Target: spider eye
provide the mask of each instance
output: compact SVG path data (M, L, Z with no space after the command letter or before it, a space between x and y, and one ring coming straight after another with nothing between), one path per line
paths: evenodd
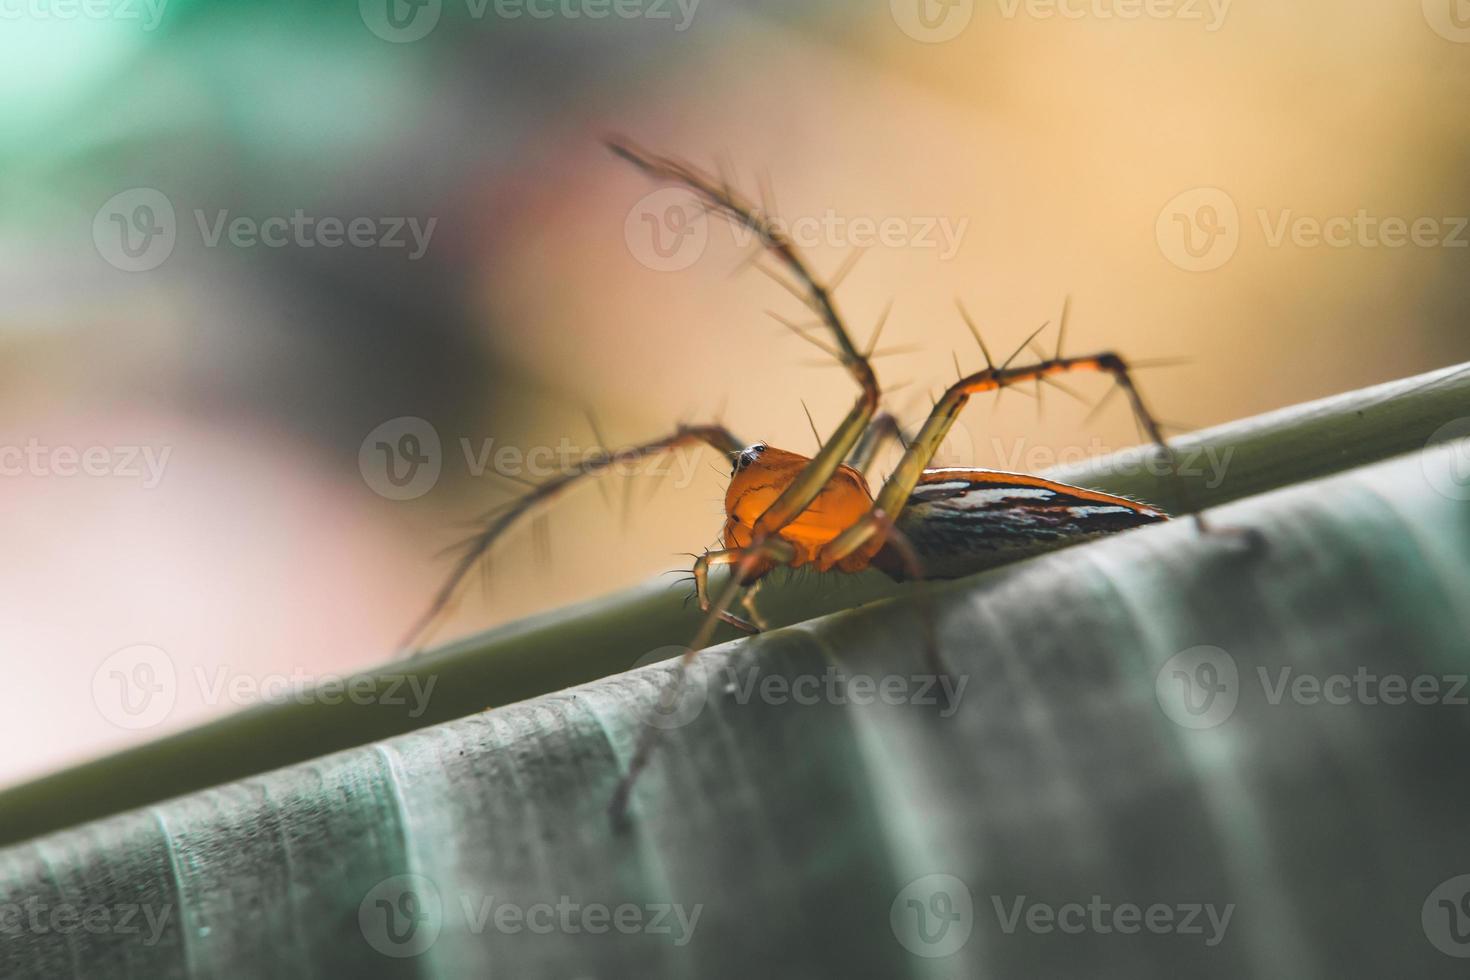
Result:
M732 476L755 462L766 448L765 444L757 443L740 452L735 461L732 471Z

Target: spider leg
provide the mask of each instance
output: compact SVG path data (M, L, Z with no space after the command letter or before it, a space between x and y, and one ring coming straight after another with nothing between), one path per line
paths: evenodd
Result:
M569 470L537 486L486 517L482 529L463 544L461 556L428 608L401 641L400 650L412 652L431 635L440 618L452 608L469 575L488 555L495 543L520 520L537 512L552 500L588 479L602 473L616 463L627 463L649 459L681 447L704 443L724 453L737 453L745 445L721 425L681 426L669 436L615 452L600 451Z
M689 666L700 651L708 644L715 624L721 621L721 615L746 588L743 580L764 565L789 563L795 552L788 543L777 539L743 549L714 553L720 556L719 564L733 565L728 583L711 603L701 629L677 664L661 697L661 703L668 704L674 703L687 680ZM609 814L616 826L624 822L627 806L634 784L646 767L658 743L662 729L652 724L645 724L626 772L619 782L609 803Z
M759 610L756 600L764 579L758 579L743 592L740 600L751 622L762 632L769 630L770 626Z
M724 550L705 553L697 559L692 570L698 600L701 611L710 612L712 604L708 594L708 571L711 566L738 564L743 554L738 550ZM762 627L739 617L726 610L718 613L718 618L730 625L745 632L754 634L762 631ZM749 596L751 590L747 589L742 598Z
M880 411L874 417L857 445L847 459L847 465L865 474L887 443L895 441L906 446L909 440L894 416L886 411Z
M953 423L972 395L1031 381L1044 381L1063 373L1091 371L1110 375L1128 398L1137 420L1177 477L1177 459L1164 437L1161 427L1147 407L1131 377L1126 361L1113 352L1091 355L1045 359L1029 365L991 367L955 382L937 403L920 432L876 498L872 512L826 545L818 557L818 567L826 568L864 548L875 549L882 523L875 515L882 512L890 522L896 520ZM1186 496L1186 507L1202 531L1209 529ZM1187 486L1180 482L1181 493L1187 494Z
M868 356L853 343L849 330L836 309L831 289L815 276L784 233L756 207L737 194L725 181L719 180L677 160L651 155L624 142L609 142L610 150L654 178L682 183L714 212L751 231L796 282L778 279L814 313L832 337L829 350L848 371L861 391L846 417L799 473L753 522L749 543L727 562L734 565L728 584L711 603L682 663L686 665L696 652L708 643L718 622L729 621L729 610L750 579L759 577L761 566L790 563L795 551L778 536L780 531L805 512L827 486L845 460L857 449L878 410L880 389ZM615 820L621 819L632 785L654 747L650 727L609 807Z
M862 391L852 409L806 467L755 521L752 546L772 537L804 512L827 485L841 464L856 449L878 408L880 389L868 357L858 349L835 305L831 290L810 270L788 237L755 206L736 193L729 185L680 161L647 153L625 142L611 141L608 148L654 178L682 183L713 210L754 233L764 247L797 282L788 285L816 315L835 342L830 351L847 369Z
M916 583L914 595L922 630L922 643L926 661L936 676L948 673L939 648L934 616L925 584L927 577L922 560L917 550L884 510L874 507L847 532L852 535L851 553L872 542L873 549L885 544L891 547L898 560L902 564L906 580Z

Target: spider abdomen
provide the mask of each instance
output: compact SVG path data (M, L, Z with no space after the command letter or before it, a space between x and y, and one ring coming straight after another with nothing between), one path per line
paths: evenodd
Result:
M925 471L895 526L913 546L928 578L955 578L1090 539L1169 519L1163 511L1138 501L1028 475L977 469L935 469ZM904 578L903 564L886 548L873 562L894 578Z

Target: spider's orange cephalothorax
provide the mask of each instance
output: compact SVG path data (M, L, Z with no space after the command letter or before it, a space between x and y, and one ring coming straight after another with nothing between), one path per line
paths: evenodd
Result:
M758 444L741 453L735 465L726 497L727 521L723 532L724 545L728 550L748 547L752 541L753 527L758 518L798 476L810 461L809 457ZM821 548L863 517L872 506L873 499L865 478L857 471L843 464L812 504L775 535L795 547L795 559L788 564L799 566L815 561ZM867 565L871 556L865 550L854 554L836 566L845 571L855 571Z

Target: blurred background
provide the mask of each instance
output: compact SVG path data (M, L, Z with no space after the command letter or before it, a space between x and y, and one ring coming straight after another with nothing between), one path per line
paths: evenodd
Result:
M838 299L860 340L893 304L877 367L893 409L914 424L955 369L983 363L954 307L958 298L1007 353L1072 299L1069 347L1185 361L1141 378L1154 409L1177 426L1200 427L1469 359L1470 11L1462 0L1369 4L1203 0L379 0L323 6L183 0L18 0L0 9L0 466L3 476L0 647L13 682L0 784L9 784L239 708L273 680L338 674L384 662L450 566L440 552L466 535L473 517L589 452L659 436L678 422L723 418L738 435L808 453L815 443L802 403L825 434L852 404L850 381L766 315L802 316L795 299L746 265L749 242L609 156L599 139L613 133L726 173L753 198L760 191L820 272L863 250ZM584 491L508 542L440 639L641 582L716 540L728 463L709 451L675 457L665 478ZM1094 420L1068 399L1012 397L971 407L943 462L1033 470L1137 442L1125 406L1113 402ZM105 703L119 665L136 674L139 643L165 652L177 689L165 714L139 722ZM1072 387L1096 401L1106 384L1081 378Z

